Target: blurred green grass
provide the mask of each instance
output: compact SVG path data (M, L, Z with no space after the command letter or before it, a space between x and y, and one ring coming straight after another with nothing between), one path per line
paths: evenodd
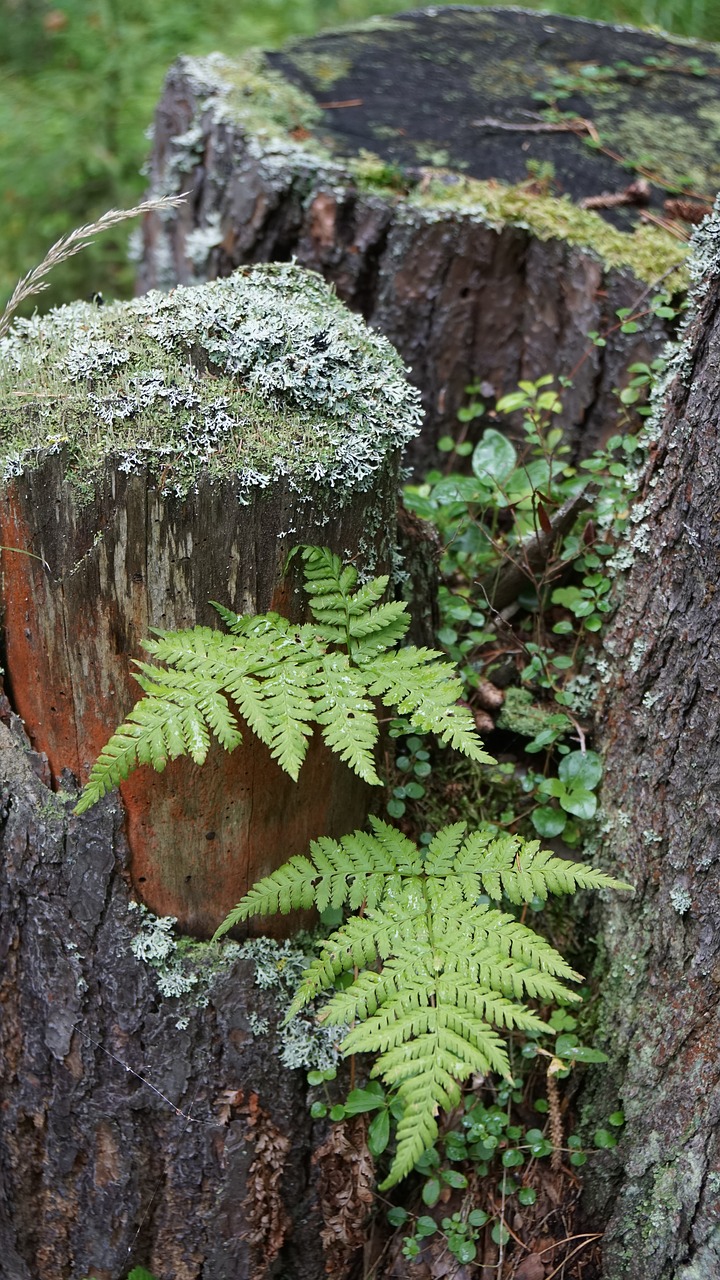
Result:
M149 148L146 136L168 67L179 53L203 54L218 48L231 56L252 45L276 47L291 36L308 34L370 16L419 6L394 0L163 0L13 0L0 0L0 306L21 275L35 265L56 238L110 208L131 205L141 197L145 183L140 171ZM720 0L559 0L554 4L526 4L528 8L554 8L556 12L642 26L655 26L704 40L720 40ZM126 261L127 228L122 226L58 270L47 293L40 300L40 309L100 290L110 296L129 296L135 268Z

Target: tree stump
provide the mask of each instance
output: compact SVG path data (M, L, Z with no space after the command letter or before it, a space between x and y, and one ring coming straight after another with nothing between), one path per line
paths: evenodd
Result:
M389 565L395 544L397 480L402 447L418 428L418 401L386 339L367 333L320 281L295 267L246 270L225 281L103 308L81 303L16 326L4 345L2 487L0 512L6 689L38 752L44 752L56 780L68 768L80 781L138 695L129 664L153 626L169 630L217 621L212 599L242 614L277 609L299 619L303 605L297 573L283 577L288 551L297 544L326 544L374 573ZM365 821L368 789L316 740L296 785L248 731L232 756L219 751L200 769L178 759L161 775L139 769L122 788L127 814L131 881L139 897L158 915L174 915L185 932L208 937L251 884L320 834L340 835Z
M716 993L720 976L720 762L718 756L720 729L718 630L720 623L720 502L717 495L720 466L716 403L720 390L717 355L720 338L720 216L717 212L698 234L692 269L700 281L692 318L669 371L666 397L656 405L657 450L628 550L633 562L623 588L623 602L606 643L611 669L603 706L603 739L607 755L602 797L604 842L618 874L636 887L632 900L610 897L602 912L601 952L605 957L598 1040L611 1056L610 1067L597 1070L585 1095L585 1111L596 1123L621 1106L627 1119L619 1147L588 1164L586 1202L591 1221L606 1227L603 1275L609 1280L701 1280L720 1274L719 1196L720 1192L720 1020Z
M588 452L611 431L615 412L613 388L624 385L628 364L656 356L667 335L667 323L649 312L648 302L659 288L683 289L688 221L701 218L720 183L716 144L720 110L718 49L658 35L567 18L502 9L452 7L416 12L297 42L278 53L180 60L171 68L156 117L150 175L153 194L191 191L186 207L147 220L139 281L141 289L224 275L240 263L295 257L333 282L339 295L396 344L423 395L428 425L409 455L418 468L433 460L437 435L453 429L467 383L481 383L486 398L513 391L519 379L551 374L573 380L564 394L564 424L577 453ZM617 313L624 308L640 317L623 332ZM604 347L588 342L590 331L606 336Z

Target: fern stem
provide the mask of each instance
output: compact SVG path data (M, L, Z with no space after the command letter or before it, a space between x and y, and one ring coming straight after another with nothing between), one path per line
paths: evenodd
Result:
M564 1134L558 1085L552 1061L548 1067L547 1080L549 1127L553 1150L551 1158L551 1168L553 1172L558 1173L562 1170L562 1151L564 1143Z

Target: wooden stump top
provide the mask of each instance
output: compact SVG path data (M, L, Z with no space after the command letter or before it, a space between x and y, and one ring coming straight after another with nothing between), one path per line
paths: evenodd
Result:
M454 6L402 14L292 43L281 52L267 54L268 64L315 102L321 113L312 131L336 156L355 157L369 151L396 168L395 182L429 168L454 171L479 180L536 185L539 194L568 195L574 203L625 192L634 179L647 178L646 206L655 214L666 218L665 200L684 196L708 204L720 186L720 47L571 17L514 10ZM627 230L637 222L642 201L596 207L606 219Z
M688 285L686 263L691 225L705 214L720 183L720 54L717 47L569 18L503 9L449 7L401 15L292 43L279 52L179 59L170 70L156 115L149 172L152 193L192 191L192 199L165 218L147 218L139 280L141 290L229 274L238 264L294 257L332 282L340 297L394 343L422 393L427 425L407 455L417 474L437 463L436 440L457 430L457 414L470 383L482 385L485 402L549 373L565 381L561 425L575 457L585 456L614 432L618 389L626 386L629 365L653 361L672 332L672 317L654 312L651 300L660 290L679 295ZM589 334L600 334L606 345L594 346Z

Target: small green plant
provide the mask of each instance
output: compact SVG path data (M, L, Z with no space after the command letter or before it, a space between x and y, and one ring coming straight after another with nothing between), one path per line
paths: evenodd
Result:
M504 898L517 905L582 888L626 888L601 872L542 851L538 843L484 829L467 835L465 822L443 828L424 851L381 819L371 818L372 834L357 831L339 841L323 838L310 844L310 857L296 857L254 886L223 923L215 937L249 918L316 906L319 911L346 906L357 913L320 944L320 955L306 970L288 1017L325 991L337 988L320 1016L328 1025L351 1028L340 1045L344 1054L367 1053L378 1055L371 1075L380 1076L402 1107L394 1162L380 1190L390 1188L407 1175L438 1136L437 1114L458 1104L461 1082L473 1073L511 1075L507 1051L497 1029L541 1033L551 1028L524 1003L529 998L566 1005L579 998L567 984L579 978L550 944L511 915L489 904Z
M491 902L540 905L551 894L623 886L597 870L556 857L517 835L499 833L491 823L468 835L463 821L415 842L382 820L371 817L372 833L357 831L338 841L325 837L311 843L309 858L297 856L254 886L218 929L216 937L251 917L314 907L327 919L346 908L355 913L320 944L319 955L304 971L286 1020L326 991L335 990L320 1016L325 1025L343 1028L342 1053L378 1055L371 1075L381 1077L388 1095L358 1089L329 1111L332 1119L376 1109L371 1141L379 1154L389 1142L392 1117L397 1120L395 1157L382 1189L396 1185L433 1145L438 1135L437 1112L457 1106L462 1082L475 1073L513 1077L501 1030L536 1036L553 1030L525 1001L568 1004L580 999L569 984L579 977L546 940ZM296 778L314 726L319 725L326 743L368 782L379 784L373 753L379 732L373 698L399 711L407 748L400 767L417 781L430 771L422 734L431 731L476 762L495 763L483 750L470 711L456 702L462 687L453 667L434 650L397 647L408 626L405 603L381 603L389 579L380 576L358 587L357 571L326 549L303 547L301 553L312 622L297 625L275 614L244 618L216 605L229 631L198 627L186 632L162 633L146 646L168 666L164 669L141 662L139 681L145 694L97 760L77 809L81 812L143 762L161 770L169 759L189 753L198 764L206 759L211 733L230 751L242 740L230 699L282 767ZM457 1248L468 1250L471 1242L457 1222L448 1230ZM565 802L578 799L580 783L569 766Z
M379 733L373 698L395 709L420 733L431 732L477 762L492 762L477 735L471 713L457 702L463 690L452 666L434 649L398 646L410 623L405 602L380 603L389 583L386 575L357 586L358 572L325 548L300 548L313 622L297 625L275 613L247 617L215 605L229 632L199 626L183 632L158 632L156 639L145 641L145 648L168 665L166 669L140 662L136 678L145 694L110 740L93 767L76 812L83 812L143 763L162 771L169 760L188 754L198 764L205 762L212 732L223 747L231 752L243 739L230 699L282 768L296 780L316 724L328 746L369 784L380 785L373 754Z
M391 739L395 739L397 744L393 767L393 784L385 808L392 818L399 819L406 815L407 802L417 802L426 796L426 785L431 778L433 766L426 736L413 733L411 725L407 721L399 720L391 724L388 735Z

